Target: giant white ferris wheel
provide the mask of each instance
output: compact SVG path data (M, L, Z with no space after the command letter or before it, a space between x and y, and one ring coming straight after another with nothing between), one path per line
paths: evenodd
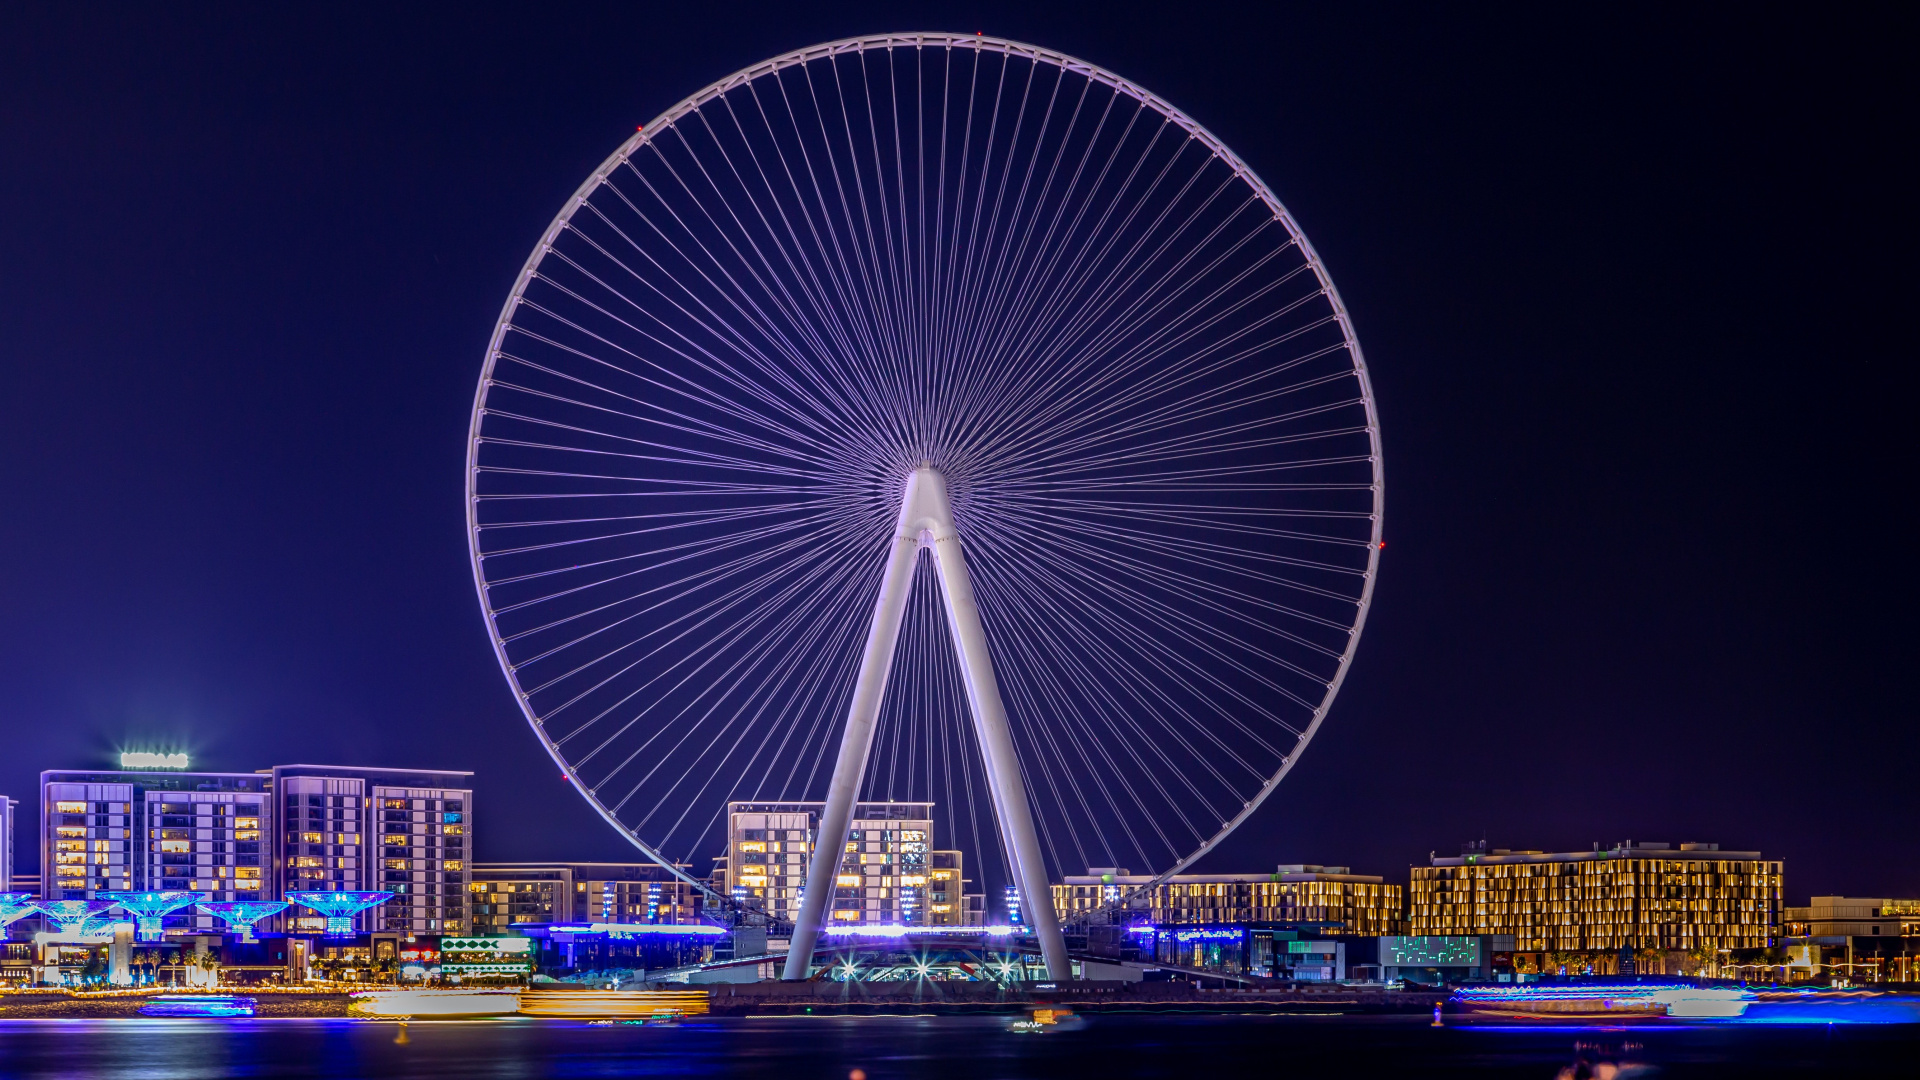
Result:
M702 890L701 859L719 853L728 801L824 801L787 974L804 977L857 799L934 801L941 826L983 876L1019 890L1052 975L1068 974L1048 881L1090 865L1170 876L1213 849L1277 787L1323 722L1355 653L1379 564L1383 492L1378 423L1358 341L1332 280L1293 218L1249 167L1194 120L1139 86L1089 63L1012 40L930 33L846 39L773 58L710 85L637 130L569 198L525 263L490 342L471 420L467 508L476 585L501 665L537 735L582 796L644 853Z

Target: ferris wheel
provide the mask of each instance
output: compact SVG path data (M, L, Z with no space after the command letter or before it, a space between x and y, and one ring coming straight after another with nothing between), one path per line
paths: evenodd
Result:
M1167 877L1209 852L1276 788L1324 721L1360 639L1379 562L1383 490L1378 426L1361 350L1333 282L1296 222L1248 166L1192 119L1135 84L1076 58L985 35L901 34L837 41L767 60L701 90L633 133L569 199L526 261L490 342L471 420L467 506L475 582L500 663L530 723L569 781L642 852L703 890L702 861L720 852L729 800L823 803L789 970L803 975L855 800L925 800L983 880L1016 887L1056 978L1066 963L1047 882L1096 865Z

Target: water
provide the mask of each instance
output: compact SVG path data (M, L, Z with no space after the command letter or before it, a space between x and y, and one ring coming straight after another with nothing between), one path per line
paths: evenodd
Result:
M1521 1077L1550 1080L1579 1058L1646 1065L1637 1076L1686 1077L1886 1076L1907 1074L1920 1050L1920 1026L1835 1024L1600 1027L1433 1027L1418 1017L1105 1015L1087 1018L1075 1029L1028 1035L1009 1032L1007 1017L877 1017L705 1019L665 1028L529 1020L411 1023L400 1045L397 1024L334 1020L0 1020L0 1076L10 1080L199 1080L223 1077L324 1078L459 1078L711 1076L846 1080L858 1068L871 1080L899 1077L1166 1077L1244 1080L1284 1075L1343 1077Z

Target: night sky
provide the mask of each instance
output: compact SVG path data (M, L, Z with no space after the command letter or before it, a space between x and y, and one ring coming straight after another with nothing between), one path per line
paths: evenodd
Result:
M40 769L106 767L117 748L185 749L211 770L309 762L476 769L483 860L634 857L564 782L525 726L492 655L468 569L461 476L474 381L503 297L561 201L633 128L712 80L780 51L885 30L979 30L1084 56L1147 86L1214 130L1268 181L1313 239L1350 307L1372 371L1385 442L1388 544L1374 608L1352 672L1323 732L1283 787L1204 869L1265 871L1278 861L1334 863L1404 881L1407 864L1482 836L1500 848L1586 849L1593 841L1713 841L1787 860L1787 894L1920 895L1911 521L1915 87L1911 13L1832 5L1815 11L1377 7L1331 11L1019 4L444 7L7 6L0 29L0 792L31 803Z

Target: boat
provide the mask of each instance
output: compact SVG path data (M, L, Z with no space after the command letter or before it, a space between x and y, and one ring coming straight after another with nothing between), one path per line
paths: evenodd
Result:
M1465 1014L1517 1018L1580 1019L1730 1019L1742 1016L1756 996L1744 988L1651 982L1618 984L1546 984L1478 985L1459 988L1451 998L1456 1007Z

